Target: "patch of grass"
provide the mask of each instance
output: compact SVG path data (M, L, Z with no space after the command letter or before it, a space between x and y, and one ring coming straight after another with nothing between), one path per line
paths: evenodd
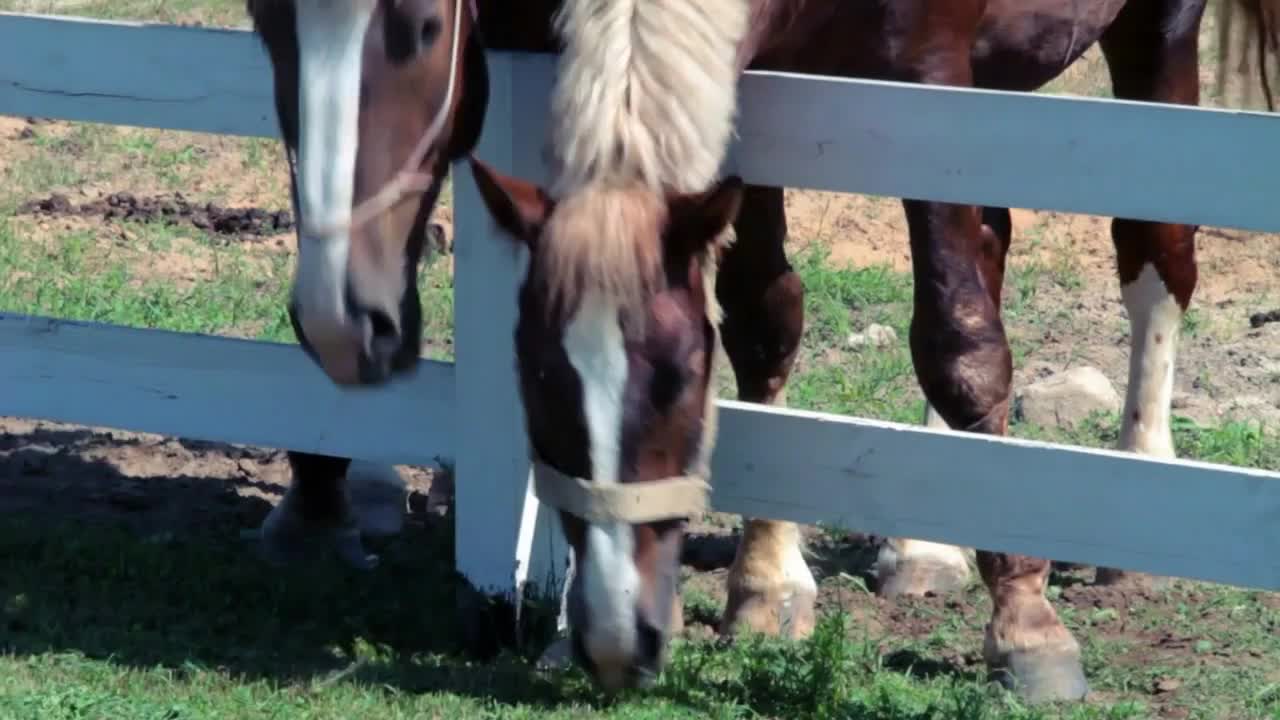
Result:
M1217 426L1203 426L1186 417L1175 415L1172 422L1175 450L1178 457L1189 458L1207 462L1276 471L1280 471L1280 433L1257 422L1229 421ZM1119 414L1096 412L1074 427L1063 429L1045 429L1026 423L1011 423L1010 430L1013 436L1099 448L1114 448L1118 444L1121 421Z
M427 259L419 273L419 291L422 303L424 328L423 333L426 357L449 362L454 359L454 287L453 276L450 270L450 257L434 255Z
M722 609L720 604L713 596L698 587L691 587L686 584L682 593L685 618L685 622L698 622L713 627L718 626Z
M967 673L921 677L888 668L875 642L854 640L847 615L825 615L811 639L793 644L749 635L727 650L712 641L677 641L669 668L651 689L608 696L596 692L579 671L536 671L525 655L506 653L490 664L467 660L452 612L457 581L450 568L452 528L446 523L416 530L379 548L384 561L376 571L358 576L331 565L266 573L238 544L207 538L148 540L99 524L53 527L0 519L0 701L0 716L16 718L396 717L535 718L735 718L746 717L915 719L920 718L1133 718L1123 704L1029 708Z
M787 388L789 406L907 422L918 422L923 413L923 399L916 382L906 341L910 319L912 281L909 274L897 272L883 265L854 270L838 269L827 262L827 249L816 244L797 254L792 260L805 285L806 327L801 353ZM848 343L849 335L874 323L892 328L898 338L884 347L851 348Z
M203 169L208 151L205 147L193 143L189 132L186 138L177 137L169 138L153 131L128 130L116 134L115 141L118 146L117 154L132 171L145 173L157 178L166 189L172 191L181 191L189 187L191 175Z
M98 237L105 229L69 231L47 246L24 241L21 223L13 218L0 220L0 265L7 270L0 278L0 310L127 326L243 337L287 343L296 342L285 311L293 261L292 255L255 252L196 233L195 243L187 232L157 223L127 223L129 238L118 247ZM452 279L445 258L435 256L422 268L418 279L424 307L424 331L430 358L452 359L453 311ZM201 261L208 266L194 281L179 283L167 275L152 276L149 265L157 260L151 254L168 250L177 260Z
M0 0L0 11L77 16L111 20L142 20L170 24L198 22L207 25L230 27L247 27L248 23L243 0Z
M8 271L0 280L0 308L14 312L176 331L237 335L280 342L292 342L292 332L285 311L289 259L282 255L252 262L241 247L209 245L204 251L212 256L215 267L213 282L191 282L184 287L165 277L135 280L140 265L153 261L146 252L122 252L116 257L88 231L69 232L49 247L23 241L15 219L0 220L0 262ZM173 234L161 226L149 226L143 244L156 251L173 241Z

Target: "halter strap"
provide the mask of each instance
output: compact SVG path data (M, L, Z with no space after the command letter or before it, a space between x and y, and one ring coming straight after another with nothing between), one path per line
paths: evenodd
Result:
M612 522L637 524L698 516L707 509L711 486L701 477L691 475L671 477L654 481L606 485L567 475L545 463L534 461L534 492L539 501L593 524Z
M430 188L435 179L433 172L420 170L422 162L442 131L453 103L458 68L460 61L460 33L464 0L455 0L448 81L444 99L432 121L421 137L402 169L376 193L353 208L350 219L311 230L318 234L335 233L362 225L394 206L406 195L416 192L424 192ZM477 16L475 0L470 0L470 11L473 21ZM305 230L299 221L299 233Z

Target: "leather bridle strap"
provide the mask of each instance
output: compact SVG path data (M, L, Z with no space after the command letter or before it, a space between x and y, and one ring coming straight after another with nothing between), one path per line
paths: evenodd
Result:
M592 524L615 522L636 524L695 517L707 510L711 486L701 477L689 475L636 483L603 484L567 475L544 463L534 461L534 492L539 501Z
M326 226L313 226L308 229L315 234L328 234L351 230L368 222L397 204L408 194L426 192L437 179L433 172L420 170L421 165L443 130L452 108L459 66L462 60L461 28L464 0L455 0L451 38L449 71L444 99L404 165L389 182L385 183L376 193L356 206L348 219ZM286 153L290 171L296 184L296 159L291 151ZM473 24L477 19L476 3L472 0L467 4ZM298 218L298 227L301 234L304 218Z

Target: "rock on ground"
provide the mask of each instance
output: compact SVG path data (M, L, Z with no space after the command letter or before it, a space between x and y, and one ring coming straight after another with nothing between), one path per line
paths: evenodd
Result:
M1095 367L1083 366L1058 373L1027 386L1017 398L1015 413L1021 420L1045 427L1067 427L1077 424L1096 411L1119 412L1122 406L1121 399L1114 387L1104 374Z
M848 346L852 348L869 347L883 347L895 343L898 338L895 330L891 327L879 324L870 324L864 332L852 333L847 340Z

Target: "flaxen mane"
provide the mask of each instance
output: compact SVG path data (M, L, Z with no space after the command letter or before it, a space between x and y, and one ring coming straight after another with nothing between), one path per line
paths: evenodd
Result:
M707 189L716 178L728 146L736 117L737 52L748 27L751 0L565 0L553 22L563 45L552 102L553 194L560 202L546 232L540 257L553 297L571 302L589 283L616 299L624 311L647 296L661 277L661 248L653 245L667 221L662 192L695 192Z
M639 182L651 187L686 192L702 190L716 176L729 142L736 114L737 50L748 28L750 0L566 0L553 21L564 46L559 63L559 80L552 96L553 144L559 164L552 190L558 196L594 182Z

